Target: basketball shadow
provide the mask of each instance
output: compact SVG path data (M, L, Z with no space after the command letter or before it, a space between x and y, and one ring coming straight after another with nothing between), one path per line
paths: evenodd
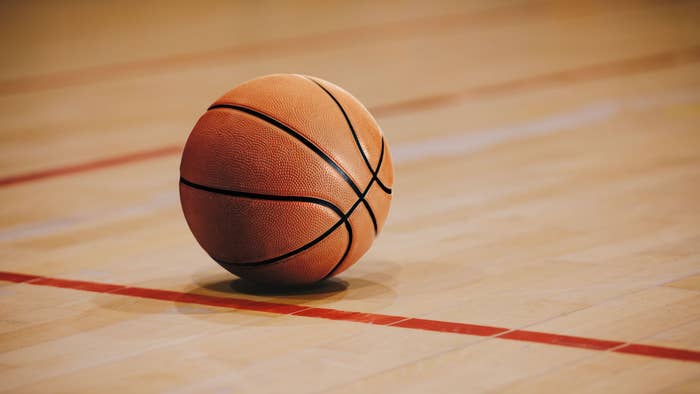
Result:
M287 287L277 287L262 285L239 278L231 280L214 281L209 283L205 282L200 284L201 287L210 290L223 293L237 293L250 295L275 297L292 296L304 296L310 299L320 299L333 294L344 291L348 288L348 283L343 280L335 278L315 283L307 286Z
M276 288L260 285L234 277L230 274L214 267L195 274L192 278L193 286L182 290L182 297L174 297L168 302L154 300L145 302L140 297L118 297L108 294L96 294L92 300L96 306L122 313L145 314L166 314L173 313L223 324L231 324L231 317L239 316L233 320L241 319L248 321L253 318L253 326L260 320L262 324L270 324L278 318L285 324L304 324L303 322L284 319L285 315L265 314L262 318L260 313L235 309L213 307L187 301L192 296L205 295L224 298L245 299L280 304L288 304L369 312L380 311L393 303L397 295L391 287L400 268L399 264L384 262L368 263L367 266L373 267L371 271L353 270L352 274L346 274L308 286L291 288Z
M318 307L333 307L336 303L338 309L348 309L370 312L392 304L397 295L389 286L392 281L391 276L387 271L395 271L398 267L392 263L375 264L374 267L384 267L385 271L381 272L375 271L368 273L359 272L355 275L343 275L316 283L308 286L283 288L266 286L234 277L224 271L213 275L211 270L196 274L192 277L195 285L187 294L247 299L280 304L288 304ZM175 307L178 313L197 318L208 319L213 314L260 314L253 312L220 308L202 307L195 305L190 305L176 302ZM285 315L269 315L265 318L280 318Z

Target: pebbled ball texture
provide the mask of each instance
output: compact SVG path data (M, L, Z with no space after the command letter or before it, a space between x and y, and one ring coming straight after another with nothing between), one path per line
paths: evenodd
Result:
M184 215L194 236L207 253L223 267L235 275L263 284L286 286L310 284L341 273L357 261L369 248L384 224L390 208L393 171L390 153L379 126L366 108L348 92L327 81L302 75L276 74L253 79L238 86L217 100L195 125L184 148L181 164L180 196Z

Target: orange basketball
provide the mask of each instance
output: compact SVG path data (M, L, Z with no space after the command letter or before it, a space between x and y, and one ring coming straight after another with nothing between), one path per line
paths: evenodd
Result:
M231 273L256 282L277 285L299 285L312 283L339 274L355 263L369 248L385 222L391 202L393 171L390 153L379 126L366 108L348 92L328 81L301 75L279 74L261 77L241 84L217 100L199 120L188 138L181 160L180 198L186 220L197 241L210 256Z

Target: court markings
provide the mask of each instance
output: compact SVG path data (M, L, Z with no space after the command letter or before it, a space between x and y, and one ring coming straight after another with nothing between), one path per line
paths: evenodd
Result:
M372 107L370 111L377 117L386 117L457 104L481 96L490 96L502 94L513 94L527 90L595 80L655 71L700 62L700 45L687 48L645 56L620 60L574 69L536 75L531 77L466 88L450 93L400 101ZM180 153L181 147L169 145L161 147L93 161L0 178L0 187L75 173Z
M391 148L394 164L401 164L433 158L469 154L511 141L567 131L573 131L581 127L605 121L623 113L646 112L644 111L663 109L680 105L696 104L700 103L700 92L692 91L680 91L665 94L613 100L604 100L579 107L569 111L558 113L545 117L513 125L479 130L473 130L439 138L394 145Z
M471 99L508 94L513 94L533 90L612 78L647 73L700 62L700 46L691 46L686 48L617 60L564 70L540 74L534 76L482 85L430 96L411 99L375 106L370 110L374 115L380 117L385 117L403 114L409 112L423 111L458 104Z
M531 10L533 5L524 3L476 10L382 23L321 32L298 36L273 39L205 51L185 53L120 63L101 65L38 75L31 75L0 81L0 95L17 94L82 85L121 78L135 77L177 69L177 71L224 62L230 64L263 54L278 56L283 53L295 54L360 45L371 39L373 42L386 41L419 35L433 34L456 29L472 29L494 23L497 19L505 17L517 17L523 12Z
M660 95L639 97L617 100L605 100L578 107L568 111L508 126L466 131L438 138L421 141L392 145L391 150L395 166L433 158L470 154L496 146L523 139L576 130L581 127L604 121L622 113L665 109L680 105L696 104L700 102L700 92L688 91L680 91ZM133 205L111 210L107 215L102 212L86 212L62 218L14 226L0 230L0 242L9 242L59 233L86 226L121 221L128 218L151 214L159 210L170 209L178 204L177 193L174 188L172 192L166 192ZM139 152L97 161L88 162L32 173L0 179L0 187L42 179L91 171L179 154L182 148L175 146L165 148Z
M170 291L93 282L86 282L43 277L32 275L0 272L0 279L4 281L103 293L253 311L373 324L467 335L472 335L604 351L608 351L695 362L700 362L700 352L695 351L589 338L461 323L357 312L274 303L232 298L187 294ZM694 63L700 60L700 47L692 47L682 50L548 74L461 90L456 92L419 99L408 100L376 107L371 110L380 116L388 116L440 106L453 105L476 97L518 92L533 89L653 71ZM534 125L526 126L518 132L505 128L496 132L487 130L476 133L481 138L479 142L466 143L463 149L452 153L457 154L503 142L523 133L533 135L550 132L570 123L599 121L619 111L618 106L603 103L598 106L590 106L569 117L546 120ZM182 150L177 145L160 148L35 172L0 178L0 187L4 187L59 176L68 175L178 154ZM398 146L397 159L398 163L418 159L415 148ZM455 146L455 141L437 140L438 147L427 149L426 154L443 154L441 146ZM645 108L646 104L641 100L638 104Z
M673 348L618 341L556 334L550 333L491 326L370 313L348 311L336 309L313 307L291 304L285 304L229 297L222 297L114 284L63 279L0 271L0 280L13 283L60 288L113 295L209 306L235 310L260 312L272 314L324 319L378 325L400 328L485 337L600 351L604 351L688 362L700 362L700 352L686 349Z
M0 179L0 188L28 182L90 171L117 166L130 163L148 160L165 156L169 156L181 153L182 147L171 145L153 149L138 151L112 157L79 163L21 174L8 176Z

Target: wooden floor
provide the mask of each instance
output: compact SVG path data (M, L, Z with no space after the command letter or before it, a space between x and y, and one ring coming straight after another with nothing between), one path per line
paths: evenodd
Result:
M7 2L0 5L0 120L0 392L255 392L331 392L700 393L700 3L691 1L600 2L590 2L334 2ZM369 107L381 124L395 160L395 195L389 221L367 256L336 279L306 291L273 293L235 279L210 259L195 242L181 214L177 191L180 150L195 121L214 99L243 80L279 71L315 75L347 88Z

